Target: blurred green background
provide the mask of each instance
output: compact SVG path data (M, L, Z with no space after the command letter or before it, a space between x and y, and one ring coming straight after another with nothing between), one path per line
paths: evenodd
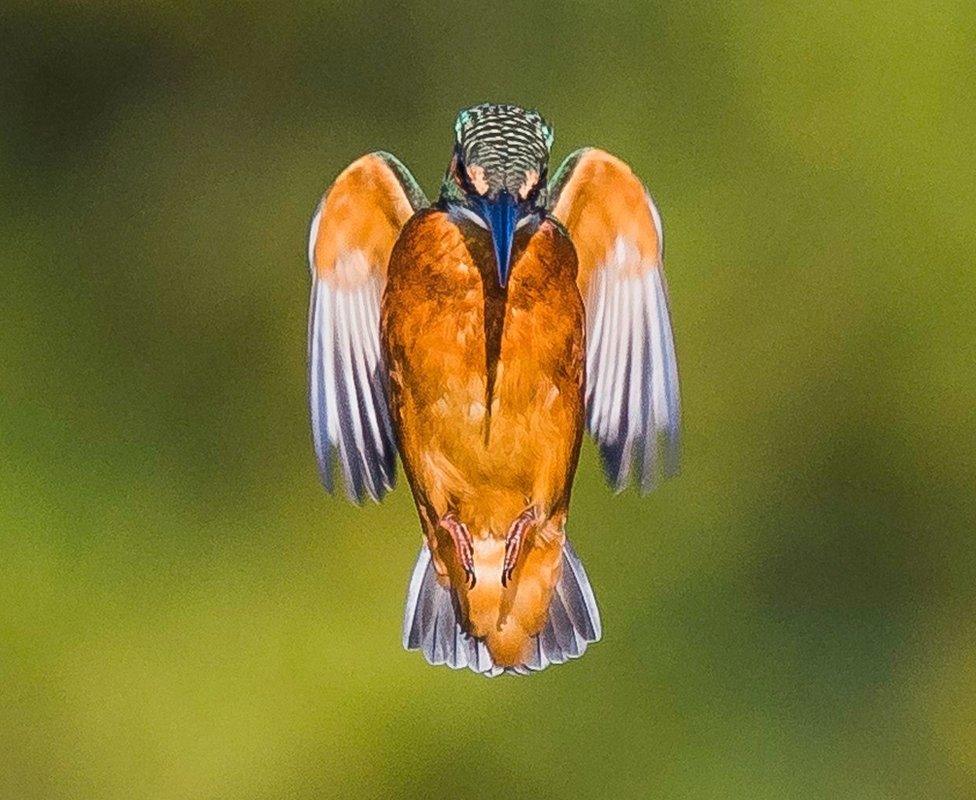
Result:
M976 791L976 509L974 259L976 248L976 11L973 4L849 3L637 5L571 4L225 4L7 3L0 14L0 270L0 797L14 799L497 797L636 798L970 798ZM664 213L684 404L684 471L650 497L610 496L588 443L576 483L570 528L601 602L606 636L580 660L527 679L493 679L432 668L400 648L401 605L420 535L405 485L381 507L353 508L318 487L305 409L306 225L317 196L352 158L375 147L396 152L433 194L449 157L457 109L489 99L537 106L556 124L555 158L592 143L624 156L648 182Z

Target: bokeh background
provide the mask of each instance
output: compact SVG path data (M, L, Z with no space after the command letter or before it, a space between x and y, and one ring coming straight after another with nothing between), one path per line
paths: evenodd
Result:
M974 546L976 302L976 10L971 2L728 4L416 4L6 3L0 17L0 798L185 798L526 797L611 798L966 798L976 796L976 550ZM491 679L431 668L399 647L403 596L420 538L405 486L380 507L354 508L318 487L305 410L306 225L317 196L351 159L375 147L394 151L433 194L448 160L456 110L489 99L538 106L556 125L555 159L586 143L620 153L646 178L663 211L684 401L684 471L649 497L610 496L587 444L574 494L570 529L602 604L606 637L580 660L527 679Z

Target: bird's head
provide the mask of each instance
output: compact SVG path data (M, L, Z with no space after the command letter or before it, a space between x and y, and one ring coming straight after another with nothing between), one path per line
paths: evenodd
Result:
M523 222L540 214L544 209L549 153L553 138L552 128L537 112L506 104L483 104L460 112L456 121L454 154L442 187L441 199L490 231L493 241L500 285L504 287L508 280L515 230Z

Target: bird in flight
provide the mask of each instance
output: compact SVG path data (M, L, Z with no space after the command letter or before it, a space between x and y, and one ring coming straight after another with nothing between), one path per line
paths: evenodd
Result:
M553 128L537 113L511 104L484 104L462 111L456 120L453 152L437 199L432 205L404 165L385 151L366 154L345 169L322 197L311 222L308 246L311 286L308 335L311 426L321 481L332 492L337 461L349 499L378 501L394 487L399 453L419 514L423 543L408 587L403 629L404 647L421 651L429 662L489 674L533 672L578 656L602 635L600 617L586 572L566 536L567 516L584 427L598 444L608 482L618 491L634 485L643 492L677 469L680 409L676 361L663 268L663 233L660 215L646 188L623 161L600 149L577 149L548 177Z

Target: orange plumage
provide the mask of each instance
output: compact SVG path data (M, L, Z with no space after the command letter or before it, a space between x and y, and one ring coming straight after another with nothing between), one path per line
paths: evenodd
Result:
M551 128L537 114L512 106L482 106L460 113L455 149L437 204L431 208L404 166L384 152L362 157L341 174L321 202L312 221L309 244L312 285L309 326L309 394L314 442L323 481L331 490L336 459L351 499L379 498L394 485L396 454L401 456L425 537L409 587L404 623L404 646L421 650L429 661L489 674L532 671L579 655L600 636L600 618L586 573L565 536L570 494L585 426L599 445L609 480L616 487L650 487L660 469L659 438L665 438L664 472L675 466L679 413L676 366L662 269L663 239L659 214L643 186L624 163L600 150L576 151L546 184Z
M583 428L584 334L582 304L576 284L576 256L566 233L549 220L533 234L516 237L511 281L505 294L496 284L489 234L470 221L454 222L444 212L432 210L416 215L405 227L392 253L383 303L381 335L390 376L391 401L401 453L438 574L452 582L471 634L485 639L496 664L508 667L522 662L530 637L538 633L545 621L551 591L560 574L564 524ZM471 532L477 583L469 590L450 541L436 522L453 510ZM516 517L531 508L535 517L512 583L505 589L501 581L506 536Z

